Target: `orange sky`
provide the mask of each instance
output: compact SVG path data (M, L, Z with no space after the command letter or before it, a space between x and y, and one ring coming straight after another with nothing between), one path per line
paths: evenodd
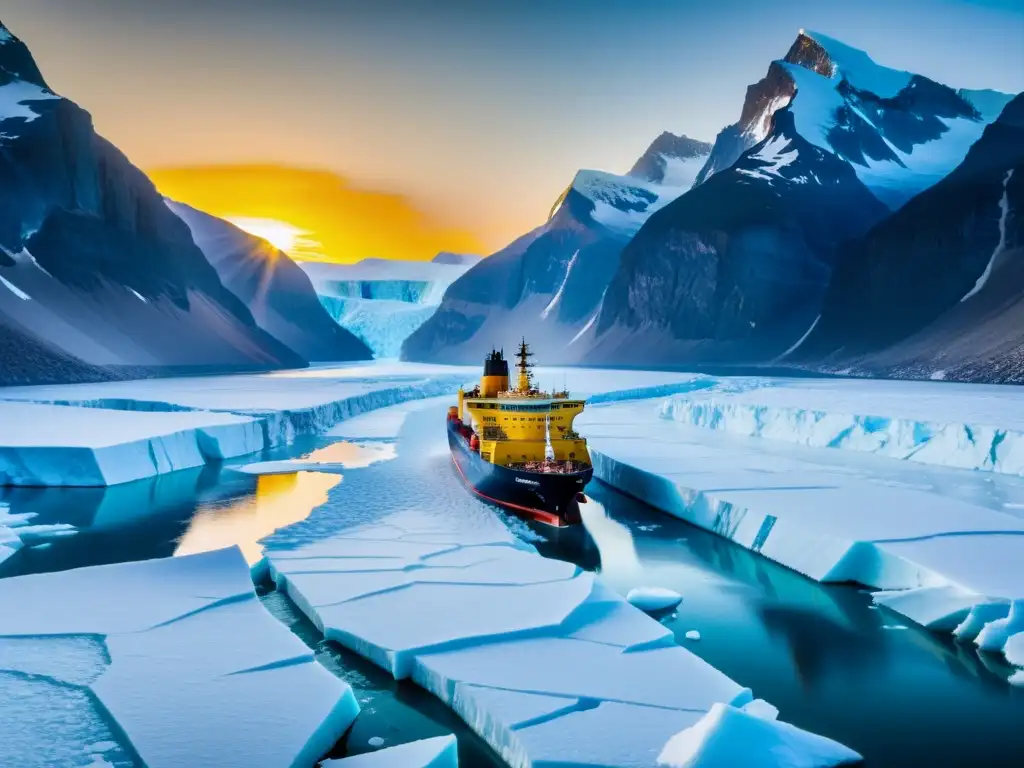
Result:
M148 170L149 176L164 195L217 216L230 219L268 219L292 226L298 242L289 252L295 258L354 262L366 257L425 260L444 250L485 255L490 251L473 233L448 227L415 207L414 203L401 195L357 188L342 177L329 172L270 165L230 165ZM262 236L267 236L260 228L243 221L239 225Z

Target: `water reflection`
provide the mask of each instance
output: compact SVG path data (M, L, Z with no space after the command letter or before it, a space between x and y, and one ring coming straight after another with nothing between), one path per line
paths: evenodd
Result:
M111 563L151 559L198 552L238 544L251 563L259 558L258 540L309 515L313 509L327 501L329 491L341 481L341 475L302 471L260 476L237 472L227 466L210 465L105 488L0 488L0 501L9 506L10 515L31 515L31 526L71 526L77 535L48 537L44 543L23 547L0 564L0 578ZM297 459L357 469L396 457L394 443L377 441L337 442L315 437L305 437L292 444L239 460L238 465L255 461L278 462Z
M341 482L341 475L305 471L291 474L264 475L257 477L255 492L242 497L215 502L198 507L172 554L179 556L209 551L235 545L239 547L250 564L257 562L263 555L259 540L279 529L304 519L316 508L327 501L329 491Z
M364 468L376 463L394 459L397 455L396 445L392 442L380 441L353 442L342 440L311 451L299 460L314 462L339 464L348 469Z

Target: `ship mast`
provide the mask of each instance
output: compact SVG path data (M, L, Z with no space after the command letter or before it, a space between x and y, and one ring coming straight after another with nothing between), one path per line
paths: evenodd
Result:
M529 369L533 368L533 364L529 362L529 358L533 356L529 349L524 336L516 355L518 362L518 373L517 390L521 393L525 393L533 389L532 375Z

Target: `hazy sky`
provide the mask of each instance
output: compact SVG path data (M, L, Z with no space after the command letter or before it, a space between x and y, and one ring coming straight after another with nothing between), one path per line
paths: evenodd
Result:
M213 164L280 164L336 172L357 187L408 196L442 228L470 230L485 246L497 247L539 223L580 166L624 172L659 132L668 130L707 140L738 117L746 86L762 78L770 61L784 55L800 27L816 29L868 50L878 62L924 74L953 86L1024 91L1024 2L947 0L709 0L361 0L3 0L2 20L29 44L52 87L92 111L99 129L144 169Z

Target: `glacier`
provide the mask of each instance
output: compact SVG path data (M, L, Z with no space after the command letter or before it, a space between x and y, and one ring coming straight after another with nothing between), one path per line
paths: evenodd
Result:
M360 710L350 687L318 664L307 647L264 609L253 590L249 568L236 548L185 557L94 567L0 580L0 689L6 701L18 696L19 706L8 710L0 725L5 760L25 768L93 765L96 754L112 765L178 768L183 765L255 765L285 768L311 765L340 738Z
M886 382L766 379L722 382L723 388L707 385L686 395L594 405L579 418L580 430L589 437L596 478L659 509L726 538L816 580L827 582L857 582L876 590L874 601L935 632L951 632L984 650L1003 652L1010 636L1021 630L1024 592L1024 492L1012 429L1024 417L1011 388L984 388L928 382ZM920 422L915 419L930 415L940 422ZM952 437L972 434L974 441Z
M454 254L440 254L431 262L421 262L368 258L354 264L336 264L305 262L300 264L312 281L321 303L334 320L366 343L377 358L398 358L403 341L432 316L441 302L447 288L479 261L478 257L462 256L456 259Z
M322 768L458 768L457 742L455 736L447 736L421 740L381 750L377 752L336 760L327 760L322 763Z

